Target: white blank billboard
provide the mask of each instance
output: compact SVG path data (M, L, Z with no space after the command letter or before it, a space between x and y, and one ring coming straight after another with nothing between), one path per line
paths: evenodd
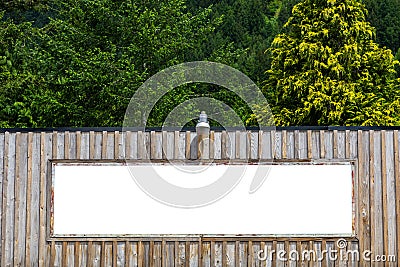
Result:
M161 203L142 191L131 175L127 167L120 163L105 164L81 163L53 163L52 189L54 190L52 236L61 236L158 235L255 235L314 235L325 236L332 235L349 236L353 234L352 187L352 164L287 164L265 165L248 165L239 183L226 196L211 204L196 208L178 208ZM189 166L175 166L166 164L156 164L154 165L138 165L133 168L143 168L144 174L150 167L158 173L169 183L188 188L204 186L213 182L227 169L241 166L212 164L206 170L198 171L201 166L190 166L195 171L191 173L181 171ZM257 168L269 168L269 175L256 192L249 194L249 188Z

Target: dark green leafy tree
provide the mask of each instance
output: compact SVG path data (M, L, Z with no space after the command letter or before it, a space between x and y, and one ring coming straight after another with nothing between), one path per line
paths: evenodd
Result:
M379 44L383 45L392 50L395 54L400 47L400 1L396 0L364 0L365 5L368 11L367 18L376 29L376 39Z
M0 115L3 126L17 127L86 126L121 126L125 110L134 92L145 80L158 71L174 64L186 61L190 51L197 49L199 44L216 26L208 17L209 10L205 9L195 14L186 11L185 2L181 0L169 1L97 1L93 0L83 1L67 0L69 1L52 1L48 6L53 15L47 24L40 27L33 27L31 22L17 23L11 18L2 21L1 33L7 37L1 41L3 45L0 52L3 60L9 54L12 59L6 59L1 76L7 76L5 82L0 85L0 95L3 102ZM172 106L177 98L172 94L167 102ZM15 66L15 70L11 69L10 65Z
M366 10L363 4L357 0L305 0L294 6L291 17L285 25L284 33L280 34L274 39L271 50L272 60L271 67L268 71L269 77L264 88L271 100L278 125L395 125L400 123L399 81L395 77L395 67L397 63L389 49L379 47L374 41L375 30L366 20Z

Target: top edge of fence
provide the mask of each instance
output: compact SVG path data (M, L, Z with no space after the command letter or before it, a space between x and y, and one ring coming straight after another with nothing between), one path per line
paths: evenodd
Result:
M101 132L105 131L109 132L122 131L144 131L149 132L153 131L157 132L166 131L177 131L184 132L189 131L194 132L196 131L195 127L146 127L145 129L142 127L131 127L127 128L119 127L56 127L52 128L0 128L0 133L8 132L12 133L21 132L77 132ZM366 131L373 130L380 131L385 130L389 131L394 130L400 130L400 126L292 126L280 127L263 127L262 130L275 130L280 131L284 130L289 131L293 131L297 130L302 131L312 130L317 131L323 130L330 131L337 130L341 131L350 130L359 130ZM222 131L243 131L244 127L215 127L211 126L211 131L219 132ZM258 127L246 127L245 130L248 131L258 131L261 129Z

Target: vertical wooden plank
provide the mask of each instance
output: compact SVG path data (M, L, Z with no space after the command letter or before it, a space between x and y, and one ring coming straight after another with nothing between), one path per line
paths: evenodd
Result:
M350 146L351 142L350 135L350 130L346 130L345 133L345 158L348 159L350 158Z
M4 165L5 155L4 154L6 150L4 146L5 133L0 133L0 193L2 194L3 192L3 185L4 169ZM1 243L2 237L2 232L1 228L2 224L1 218L3 217L3 208L2 195L0 197L0 256L2 252L2 241ZM0 265L1 263L1 256L0 258Z
M253 132L249 131L250 145L250 153L248 159L259 159L259 154L258 150L259 146L258 145L259 137L258 132Z
M321 158L325 158L326 154L325 153L325 134L324 130L321 130L320 133L320 156Z
M198 245L198 265L199 267L203 266L203 249L202 238L200 237L197 243Z
M227 155L229 159L235 159L236 153L236 132L233 131L229 132L228 130L227 135L227 151L228 155Z
M173 146L174 150L174 154L173 158L175 159L179 159L180 158L179 151L179 139L180 135L179 131L174 131L174 141Z
M345 136L345 132L343 131L338 131L337 138L337 158L340 159L345 159L346 157L346 152L345 145L346 147L345 140L346 142Z
M157 241L154 245L154 251L153 255L154 261L154 266L157 267L162 267L162 242Z
M248 266L253 266L253 243L250 239L250 241L248 241Z
M145 140L143 131L138 131L137 134L137 159L144 159L144 150L145 152L144 144Z
M185 157L186 159L190 159L191 157L191 133L190 131L186 131L185 142Z
M163 143L163 150L165 147L165 155L162 156L166 157L164 159L172 160L174 159L175 147L174 148L175 140L175 133L171 131L172 132L167 132L166 130L165 135L165 141L164 138L164 133L163 136L162 145Z
M385 255L396 255L396 224L397 226L396 217L396 203L397 201L395 197L396 193L395 186L394 163L394 154L393 131L386 131L386 164L387 172L386 170L387 178L387 207L388 229L388 240L387 238L388 246L388 250ZM397 266L394 262L389 262L388 266Z
M227 133L226 131L222 131L221 138L221 159L226 159L228 158L227 151Z
M50 266L55 266L56 252L55 245L55 241L51 241L50 252Z
M93 267L94 265L94 250L93 241L89 240L91 241L88 241L87 258L87 266L89 267Z
M270 132L271 136L270 135L271 139L271 158L274 159L276 158L276 142L277 144L276 136L276 132L275 130L271 130Z
M275 132L275 158L277 159L281 159L282 157L282 150L281 152L282 144L282 132L277 132L279 131Z
M27 171L26 194L25 196L26 200L26 211L25 209L26 217L26 229L25 256L25 262L26 266L30 266L31 264L31 250L30 252L31 244L31 213L32 191L32 161L33 139L33 133L29 131L28 135L27 146Z
M112 132L107 132L107 137L106 142L107 150L106 159L115 159L115 154L116 150L115 145L115 134ZM110 251L112 252L111 249Z
M262 260L257 258L257 260L260 260L260 267L266 267L267 261L269 260L269 256L270 254L268 250L267 249L266 243L263 241L261 241L260 244L260 250L263 250L264 254L265 256L266 254L266 260ZM255 255L258 256L258 254Z
M192 151L191 156L192 159L203 159L204 155L203 151L204 149L204 140L205 136L204 135L200 135L196 134L195 141L196 145L196 149L197 153L194 158L193 152L194 151ZM195 148L193 147L191 147L191 149ZM193 144L192 141L191 143Z
M109 242L105 242L104 258L105 266L113 266L113 241Z
M133 135L132 131L125 131L124 137L123 141L125 146L125 159L133 159L131 146L132 142L132 135Z
M167 265L167 250L166 241L163 237L161 244L161 265L162 267L166 267Z
M15 150L15 163L14 194L14 256L14 266L19 266L23 264L24 251L21 249L25 247L25 238L21 232L23 226L24 218L23 214L26 209L24 206L24 198L21 194L25 188L24 181L26 181L22 175L22 170L21 161L23 160L24 156L22 151L22 147L27 145L22 141L21 133L17 131L16 135Z
M175 267L179 266L179 243L180 242L176 241L174 243L174 261L175 259L174 265Z
M117 241L114 240L112 243L112 266L117 266L117 254L118 256L117 251L118 253L117 246Z
M130 267L131 265L131 251L132 253L131 245L130 241L126 240L125 243L125 267ZM163 267L165 266L164 264Z
M175 263L174 256L174 242L169 241L165 241L165 267L174 266L174 261Z
M270 262L270 266L278 266L279 262L277 261L279 260L277 254L277 241L275 240L273 240L271 246L271 250L267 253L269 253L267 260ZM289 241L285 241L283 250L284 249L288 254L290 249L289 248ZM284 255L285 258L288 255Z
M2 193L1 226L1 256L1 266L6 266L7 262L7 258L6 258L9 253L10 246L7 244L6 233L7 235L8 221L6 220L6 216L8 204L8 194L9 170L10 136L9 132L5 132L4 151L3 173L2 184Z
M52 156L51 154L52 159L58 159L57 154L58 156L57 150L58 152L57 148L58 150L57 143L58 137L57 133L58 133L57 131L53 131L52 146L53 147L51 151L52 151Z
M302 242L301 241L297 241L296 244L296 250L298 253L298 255L297 262L299 266L304 266L303 260L302 257L302 245L301 247Z
M78 241L77 240L74 244L74 264L75 266L79 266L80 258L80 242ZM102 266L104 266L103 264Z
M299 136L299 130L295 130L294 133L294 157L295 159L299 159L300 157L300 146L299 141L300 143Z
M371 240L371 251L376 254L375 243L376 239L375 238L376 223L375 216L375 179L374 160L375 156L374 151L374 131L370 129L369 134L369 163L370 193L369 191L370 196L369 201L370 210Z
M189 266L188 267L190 266L190 243L191 242L187 241L185 243L185 266Z
M324 138L325 140L325 158L328 159L333 159L333 144L334 140L333 135L333 131L326 131L325 134ZM336 141L337 143L337 138Z
M358 212L360 212L359 223L359 233L360 247L361 251L368 250L370 249L370 241L369 208L369 178L366 172L368 171L367 167L368 159L366 156L368 148L367 144L369 143L367 139L363 137L364 133L362 130L358 130L358 140L357 144L358 148L358 177L359 181L358 186ZM366 267L370 263L365 262L363 258L361 258L361 264Z
M216 241L215 244L214 249L215 247L214 251L215 257L214 259L215 265L213 266L218 267L222 267L222 260L223 256L222 251L222 242L218 241Z
M222 246L222 267L226 267L228 266L227 259L227 241L223 241Z
M287 151L287 158L292 159L296 158L295 157L295 147L294 136L294 132L292 131L287 131L286 135L287 135L286 139L287 145L286 143Z
M95 135L94 131L90 131L89 134L89 159L94 159L95 149Z
M63 242L62 243L62 260L61 262L63 267L68 267L68 265L67 258L68 260L67 242L65 241Z
M81 132L79 131L77 132L76 133L76 159L81 159L81 138L82 140Z
M125 158L128 159L137 159L138 157L138 136L138 132L135 132L129 131L125 133Z
M307 139L307 135L306 131L300 131L298 135L299 142L299 146L298 147L299 151L298 155L299 159L307 159L308 157L308 150Z
M203 140L202 149L203 151L202 150L202 155L204 159L210 159L210 144L211 146L210 139L210 135L206 136L205 137Z
M235 254L234 258L235 260L234 259L235 263L235 267L240 267L241 263L240 265L240 241L235 241Z
M235 131L235 159L239 159L240 157L241 144L240 141L240 131Z
M328 257L326 256L327 254L325 253L324 255L323 253L321 257L324 257L321 263L321 267L327 267L327 263ZM321 249L323 251L327 251L327 247L326 240L322 240Z
M394 169L395 185L396 211L396 228L397 232L396 235L397 253L396 258L398 262L400 258L400 178L399 180L400 174L399 164L400 160L399 149L400 149L399 144L399 132L398 130L394 130L393 135L394 141L393 139L394 159Z
M282 159L287 159L287 132L286 130L282 130L281 135L282 133L282 143L281 147L282 151L281 156L282 154Z
M70 157L70 135L69 131L65 131L64 134L64 157L65 159L69 159Z
M227 242L226 251L226 261L227 267L235 267L235 243L233 242ZM256 135L258 135L258 133L253 133Z
M120 133L119 131L114 131L114 159L120 159L120 145L121 147Z
M162 145L161 158L163 159L167 159L168 147L168 135L167 131L162 131Z
M204 267L212 266L211 261L211 242L204 242L203 241L201 250L202 252L202 262Z
M308 159L312 159L313 158L312 149L312 132L311 130L307 130L307 157Z
M261 138L262 146L260 147L261 149L261 154L262 158L260 159L272 159L271 155L272 151L271 146L271 132L269 131L264 131L260 137Z
M338 130L333 130L333 157L334 159L338 158Z
M210 260L211 266L216 266L215 253L215 242L213 241L211 241L210 246Z
M79 248L78 252L79 254L79 261L77 262L78 266L87 266L87 243L83 242L81 242Z
M209 157L210 159L214 159L215 157L215 131L210 131L209 144Z
M26 194L27 201L26 212L27 216L26 233L27 238L26 245L26 256L27 258L25 264L27 265L38 264L38 248L39 222L39 195L40 187L39 189L40 171L40 134L35 134L31 133L28 135L29 143L28 149L27 178L28 180Z
M381 167L382 179L382 192L383 220L383 232L384 250L384 254L388 254L388 216L387 195L388 190L387 181L387 176L386 155L386 131L384 130L382 131L381 132L381 155L382 163Z
M221 143L222 131L220 132L214 132L214 141L213 139L214 147L214 155L213 159L221 159Z
M41 160L40 171L40 211L39 215L40 217L40 223L39 246L39 266L46 266L46 239L45 241L46 235L46 210L45 212L46 194L45 190L46 188L46 146L47 148L46 141L46 135L43 131L41 134L41 141L40 156Z
M150 159L150 132L143 132L144 142L144 151L143 158L146 159Z
M190 159L198 159L198 145L199 135L198 137L196 133L194 133L190 135Z
M150 157L151 159L155 159L156 157L156 135L155 131L151 131L150 134Z
M102 267L106 267L106 248L105 243L103 240L101 243L101 249L100 266ZM76 260L74 261L79 263L79 261ZM79 257L79 254L78 255Z
M263 157L263 132L264 131L260 130L258 132L258 149L257 147L258 153L258 159L262 159Z
M102 146L101 157L102 159L106 159L107 155L107 143L108 135L107 131L103 131L102 134L102 144L101 148Z
M382 255L384 246L383 241L383 230L382 197L382 186L381 167L382 163L381 156L381 135L380 131L373 131L374 136L372 141L374 142L373 147L373 166L370 170L374 172L370 172L374 179L374 196L370 196L375 200L370 202L374 204L374 213L373 218L371 214L371 226L373 221L375 225L371 227L371 233L373 230L374 234L374 238L372 238L372 232L371 235L371 243L374 247L374 253L377 255Z
M74 266L73 255L74 257L74 250L73 252L74 246L72 242L67 242L66 253L65 251L66 256L65 261L62 262L62 266Z

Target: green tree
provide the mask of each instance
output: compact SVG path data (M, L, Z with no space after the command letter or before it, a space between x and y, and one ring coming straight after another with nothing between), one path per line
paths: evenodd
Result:
M376 40L379 44L383 45L392 50L395 54L400 47L400 1L396 0L364 0L365 5L368 11L367 19L376 29Z
M47 24L35 27L30 23L17 23L11 17L3 21L4 34L9 37L12 32L10 28L30 27L25 31L19 30L9 38L9 42L4 44L17 63L11 62L15 68L15 76L10 78L0 85L0 95L3 107L0 111L0 117L4 126L15 127L89 126L121 126L126 107L135 91L147 78L164 68L185 61L204 39L216 27L208 17L209 9L193 14L187 12L184 0L164 1L115 1L109 0L99 1L95 0L81 1L70 0L64 1L52 0L48 6L53 15ZM167 102L172 106L176 97L172 94ZM12 84L18 82L18 87Z
M270 97L277 123L281 125L395 125L400 123L399 80L395 79L395 67L397 63L389 49L379 47L374 41L375 30L366 20L366 10L363 4L357 0L305 0L294 6L291 17L285 25L284 33L280 34L274 39L271 50L272 58L271 68L267 72L269 76L264 89L266 94Z

